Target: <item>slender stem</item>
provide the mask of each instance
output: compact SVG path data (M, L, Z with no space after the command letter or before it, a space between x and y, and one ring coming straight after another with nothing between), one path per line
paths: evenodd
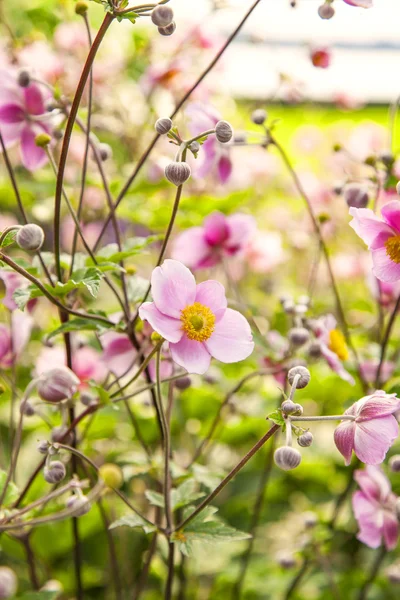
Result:
M105 35L114 18L113 15L107 12L90 50L81 75L71 108L64 135L60 158L57 181L56 185L54 219L54 249L56 264L56 270L59 281L62 281L62 274L60 258L60 238L61 216L61 206L63 181L68 154L69 146L75 121L82 96L98 50Z
M153 535L148 552L146 560L141 570L140 577L136 588L132 597L132 600L139 600L142 593L146 584L151 564L157 548L158 535L156 531Z
M161 419L163 433L164 459L164 482L163 486L165 509L166 522L167 526L166 529L168 536L171 532L173 527L173 522L171 500L171 481L170 464L169 466L171 444L170 437L170 430L163 407L160 380L160 369L161 347L157 350L156 365L156 379L157 383L156 390L156 394L157 402Z
M239 462L223 480L202 502L194 511L193 513L180 523L179 523L175 529L176 531L182 529L198 515L205 507L209 505L212 501L247 463L257 452L280 428L278 425L274 424L269 430Z
M25 548L31 584L34 590L39 590L40 586L38 576L36 571L35 556L31 546L30 539L30 533L20 538Z
M284 600L290 600L293 593L296 589L302 580L304 576L305 576L310 564L310 560L307 556L303 561L303 562L298 572L293 579L290 584L284 596Z
M394 308L391 314L382 340L379 365L378 365L375 384L376 388L379 388L381 381L381 373L387 349L390 339L391 334L393 329L397 314L400 308L400 294Z
M172 600L172 589L174 577L174 568L175 548L175 544L170 541L168 549L168 573L165 591L165 595L164 596L165 600Z
M128 382L117 391L110 395L111 399L115 398L118 394L124 390L137 380L139 376L143 373L148 365L152 359L164 342L163 338L157 344L148 355L145 359L140 366L138 370L129 382Z
M293 416L288 416L287 420L295 422L325 421L338 420L343 421L347 420L350 421L354 421L357 417L350 415L329 415L327 416L301 416L297 417Z
M371 566L368 576L361 588L356 600L366 600L368 595L369 590L371 586L374 582L378 574L380 568L385 557L387 553L386 549L383 545L377 553L374 561Z

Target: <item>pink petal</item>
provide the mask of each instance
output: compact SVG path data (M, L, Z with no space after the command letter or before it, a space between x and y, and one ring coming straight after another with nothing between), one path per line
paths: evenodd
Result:
M352 451L354 447L354 441L356 424L352 421L344 421L339 424L334 433L334 439L336 446L340 453L344 456L346 466L350 465L351 459Z
M385 232L391 233L393 235L393 229L390 227L376 216L371 209L359 209L352 207L348 211L354 218L349 224L364 242L369 246L380 233Z
M180 320L167 316L159 311L154 302L146 302L139 308L139 315L142 320L148 321L155 331L170 342L176 343L182 338L183 332L181 328L182 324Z
M118 377L119 377L127 373L133 367L137 354L137 353L127 335L111 331L104 333L101 337L101 342L103 347L102 362L106 365L107 369Z
M357 457L364 463L374 465L382 463L385 458L387 452L398 435L398 424L394 416L390 415L385 417L374 419L356 424L354 443L354 451Z
M227 182L232 172L233 167L231 159L228 155L223 155L219 160L217 166L218 173L220 181L223 184Z
M212 280L197 284L196 297L195 301L200 303L210 308L218 320L223 316L227 307L227 303L224 286L219 282Z
M400 280L400 263L396 263L392 261L389 257L386 252L386 248L380 248L380 249L372 251L372 255L373 267L372 271L375 276L379 280L387 282L395 282Z
M209 245L214 246L219 246L223 244L228 238L230 234L227 219L221 212L216 211L209 215L204 221L204 235L205 239Z
M354 474L354 478L365 495L371 500L375 501L386 500L391 492L391 484L379 466L368 465L364 470L356 470Z
M33 326L33 321L32 317L28 314L19 310L15 310L12 314L12 335L13 353L18 356L24 349L30 339Z
M390 550L394 549L397 545L399 533L399 523L396 516L394 512L392 513L387 510L384 512L383 533L386 549Z
M152 293L155 305L163 314L180 320L181 312L185 307L194 303L196 292L196 283L194 277L188 268L178 261L167 259L161 266L154 269L151 279Z
M11 125L9 124L17 124L23 122L25 118L24 112L22 107L16 104L7 104L0 107L0 123Z
M239 247L243 248L255 233L257 228L256 221L252 216L238 213L228 217L227 219L229 227L229 237L227 245L230 247Z
M211 359L210 355L203 343L194 340L190 340L185 335L178 343L170 344L170 349L173 360L179 365L186 369L189 373L204 374L209 367Z
M363 403L359 405L360 407L358 411L357 422L360 422L393 414L395 412L400 409L400 399L396 398L394 394L389 395L373 395L368 397Z
M175 241L172 252L172 258L176 260L180 261L190 268L198 268L207 258L210 252L210 248L205 239L204 230L202 227L193 227L183 232Z
M22 131L24 127L24 123L17 124L8 125L0 124L0 130L4 143L7 148L19 140L21 136ZM1 147L0 150L1 153Z
M387 240L394 236L394 232L390 232L385 231L378 234L371 244L369 248L372 250L377 250L385 247Z
M28 112L33 115L42 115L45 111L43 96L40 89L38 85L32 84L25 88L24 87L25 104Z
M373 5L373 0L343 0L345 3L351 6L359 7L364 8L371 8Z
M390 226L394 229L400 234L400 202L396 200L386 204L382 207L381 212L383 218L388 224Z
M48 158L44 150L35 144L35 139L37 134L33 128L27 125L22 131L21 138L21 142L22 162L26 169L33 171L43 166L47 162Z
M248 322L243 315L237 311L227 308L222 318L216 323L214 332L211 336L204 344L213 357L224 363L234 363L245 359L253 352L254 344L252 337L252 333Z

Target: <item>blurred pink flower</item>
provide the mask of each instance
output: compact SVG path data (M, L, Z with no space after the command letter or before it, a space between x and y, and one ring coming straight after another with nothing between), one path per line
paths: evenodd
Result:
M245 249L245 257L251 270L260 273L265 273L269 272L284 261L285 255L282 245L282 238L279 232L253 232Z
M172 252L173 258L182 262L189 267L193 269L207 268L215 265L222 261L224 257L236 256L242 253L256 230L256 223L253 217L241 213L237 213L227 217L216 210L206 218L202 227L193 227L183 232L175 241Z
M377 217L371 209L358 209L353 207L348 211L353 217L350 225L361 239L365 242L371 251L373 264L373 273L379 280L387 282L394 282L400 280L400 201L393 201L383 206L381 210L381 218Z
M376 379L377 372L379 361L369 360L361 362L360 367L362 375L366 381L370 383L374 383ZM393 362L385 361L382 365L380 373L380 380L384 383L392 376L395 366Z
M2 86L0 92L0 130L7 147L16 142L20 142L22 163L27 169L33 171L44 165L47 161L47 156L44 150L36 146L35 139L39 133L49 133L48 120L45 107L45 98L40 87L32 82L26 89L19 86L14 75L3 71L0 75L2 79Z
M0 324L0 368L10 368L14 360L19 356L27 344L30 338L33 322L31 316L20 311L18 309L12 313L11 320L11 329L7 326L1 323Z
M201 179L210 174L215 172L219 180L222 184L226 183L229 179L232 172L232 162L228 145L219 143L214 135L210 135L202 145L197 160L201 161L198 167L194 169L194 175ZM217 111L210 106L198 103L192 103L188 108L186 112L190 119L190 130L193 136L198 135L206 130L213 129L221 117Z
M234 363L245 359L251 354L254 348L250 326L245 318L238 312L227 307L224 287L217 281L207 281L197 285L191 272L180 262L173 260L165 260L161 266L154 269L151 279L151 286L154 302L147 302L142 305L139 312L141 318L149 322L154 329L170 343L170 349L173 360L189 372L203 374L208 368L212 357L225 363Z
M399 525L395 508L397 496L392 492L390 483L379 466L368 466L363 470L356 470L353 477L361 489L353 494L352 501L353 511L359 527L358 539L371 548L378 548L383 542L387 550L393 550L397 545L399 533Z
M96 350L88 346L83 346L73 350L72 359L72 369L84 386L89 380L93 380L98 383L102 382L106 376L108 371L107 367L100 361L101 355ZM50 364L52 368L66 365L66 360L65 349L61 346L43 348L36 361L36 372L38 376L49 369Z
M343 0L346 4L357 7L366 8L371 8L373 5L373 0Z
M325 48L312 48L310 52L310 57L312 63L315 67L325 69L329 67L331 63L331 53L329 49Z
M400 281L394 282L384 282L379 280L371 273L368 279L368 283L374 298L378 301L383 307L388 308L392 307L397 300L400 295Z
M54 51L48 43L44 41L38 40L30 44L23 47L18 53L19 64L25 68L28 67L45 80L54 83L63 75L65 67L65 61L58 55Z
M348 356L348 350L342 333L336 328L337 322L333 315L327 315L320 318L313 323L313 331L320 344L322 356L325 358L330 368L344 380L353 385L355 383L353 378L346 370L343 366L342 361L347 360Z
M102 360L109 370L111 372L118 377L120 377L128 373L133 366L137 356L136 350L132 345L132 343L126 334L111 331L104 333L101 337L101 341L103 349Z
M30 285L29 281L14 271L7 271L1 268L0 273L0 279L2 279L4 283L6 293L2 300L3 305L12 311L18 308L16 303L13 297L14 292L18 289L25 289ZM28 311L31 311L37 302L37 299L33 299L28 302L27 307Z
M374 465L382 463L390 447L398 435L398 423L393 413L400 409L400 401L395 394L386 394L383 390L378 390L371 395L364 397L352 405L344 414L353 416L354 420L342 421L335 431L334 438L336 446L344 457L346 466L350 464L353 450L358 459L367 464Z

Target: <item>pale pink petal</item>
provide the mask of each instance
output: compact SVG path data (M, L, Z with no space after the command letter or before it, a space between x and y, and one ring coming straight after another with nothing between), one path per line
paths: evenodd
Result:
M29 341L31 334L33 326L33 321L32 317L28 314L19 310L15 310L12 314L12 335L13 353L18 356L23 350Z
M47 162L48 158L44 150L35 144L36 133L34 129L29 126L25 126L22 131L21 138L21 142L22 162L26 169L33 171L43 166Z
M137 351L132 345L132 343L127 335L111 331L108 331L101 336L101 342L103 347L102 362L106 365L107 369L118 377L125 375L133 366L137 355Z
M364 470L356 470L354 474L354 478L365 495L371 500L378 501L381 499L386 499L391 492L391 484L379 466L368 465Z
M364 463L374 465L382 463L385 458L387 452L398 435L398 424L394 416L390 415L388 416L363 422L356 424L354 443L354 451L357 457Z
M218 320L223 316L227 307L227 303L224 286L219 282L212 280L207 281L197 285L196 297L195 301L210 308Z
M372 271L377 279L387 282L395 282L400 280L400 263L396 263L391 260L387 254L385 248L381 248L372 252L373 269Z
M354 207L350 207L349 212L354 218L349 224L364 242L369 246L380 233L385 232L394 234L393 229L376 216L371 209L358 209Z
M256 221L252 216L238 213L228 217L227 219L229 227L229 238L226 244L230 247L239 247L243 248L250 240L255 233L257 228Z
M385 247L387 240L394 236L394 231L388 232L385 231L378 234L371 244L369 245L370 250L377 250Z
M189 373L204 374L210 366L211 356L204 344L194 340L190 340L184 335L178 343L170 344L170 349L172 358L177 364L186 369Z
M211 336L205 343L206 347L213 357L224 363L234 363L246 359L253 352L254 346L251 329L248 322L243 315L237 311L227 308L222 318L216 323L214 332Z
M400 234L400 201L395 200L386 204L382 207L381 212L383 219L394 229Z
M0 130L4 143L7 148L9 147L20 139L22 131L25 125L23 122L18 124L14 124L10 125L0 124ZM1 153L1 146L0 151Z
M373 0L343 0L345 3L351 6L359 7L364 8L371 8L373 5Z
M180 320L181 312L185 307L194 303L196 292L196 283L193 275L188 268L178 261L166 259L162 265L154 269L151 279L152 293L155 305L163 314Z
M33 115L39 115L44 113L45 111L43 96L40 89L38 85L32 84L23 89L25 100L25 104L28 112Z
M228 155L223 155L219 160L217 166L218 175L221 183L225 184L229 179L233 169L232 161Z
M210 246L219 246L223 244L228 238L230 234L227 218L220 212L216 211L209 215L204 221L204 235L205 239Z
M154 302L146 302L139 308L139 315L142 320L148 321L155 331L168 341L176 343L181 339L183 334L181 320L167 316L159 311Z
M399 534L399 523L397 519L396 514L385 510L384 513L383 532L383 536L385 544L387 550L393 550L397 545Z
M373 395L371 396L361 404L357 417L357 422L368 420L393 414L395 412L400 409L400 399L396 398L394 394L389 395Z
M352 452L354 446L355 430L356 426L353 421L344 421L339 424L334 433L334 439L336 446L340 453L344 456L346 466L350 465Z
M93 348L86 346L77 349L73 354L72 361L73 370L79 378L81 382L86 382L90 380L93 380L98 383L102 382L106 377L108 370L107 368L101 360L101 355Z
M204 229L201 227L194 227L185 231L177 237L174 243L172 251L172 258L183 263L190 268L198 268L208 257L210 253L210 247L205 240Z
M0 123L9 125L13 124L17 124L23 122L25 118L24 112L22 107L16 104L7 104L0 107Z

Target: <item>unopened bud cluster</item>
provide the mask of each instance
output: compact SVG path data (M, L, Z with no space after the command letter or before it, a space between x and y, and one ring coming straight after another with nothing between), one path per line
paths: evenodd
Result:
M174 15L173 10L169 7L164 5L160 5L155 7L151 14L151 18L152 22L156 25L160 34L164 36L169 36L173 34L176 28L176 25L174 21Z

